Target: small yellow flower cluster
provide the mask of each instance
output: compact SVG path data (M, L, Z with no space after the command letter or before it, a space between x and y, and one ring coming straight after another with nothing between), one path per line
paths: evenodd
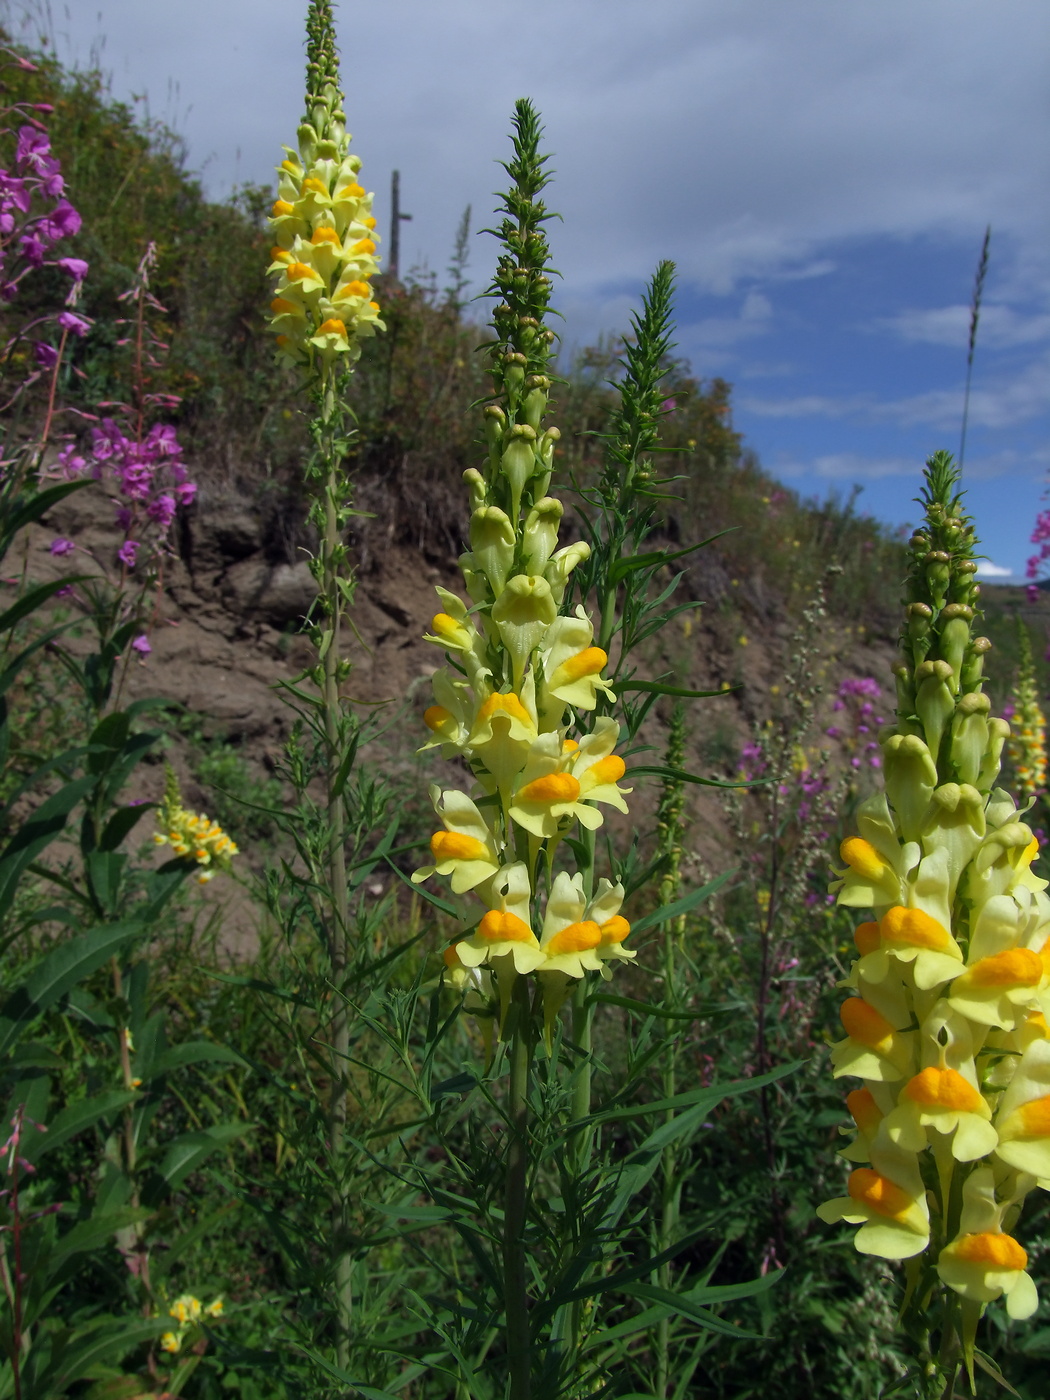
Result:
M203 885L212 879L217 872L229 870L232 857L239 853L239 848L218 824L203 814L194 814L181 806L181 796L174 772L168 767L165 797L159 813L161 830L155 833L153 839L156 846L170 845L175 856L192 858L201 868L195 877L198 883Z
M975 598L972 528L960 514L952 459L939 453L928 466L927 522L912 541L914 560L898 677L897 722L881 741L886 788L860 804L856 835L842 841L837 903L871 913L854 931L857 954L845 983L854 994L840 1008L846 1037L832 1048L833 1073L862 1081L846 1098L857 1132L841 1155L854 1164L846 1195L818 1208L821 1219L857 1223L856 1249L885 1258L909 1260L909 1295L921 1309L938 1279L962 1299L960 1331L969 1365L978 1318L987 1303L1004 1295L1010 1317L1028 1318L1039 1303L1023 1247L1011 1236L1025 1196L1037 1186L1050 1186L1050 900L1031 867L1039 846L1011 794L995 786L1008 725L991 715L981 676L988 640L971 635Z
M1014 708L1011 737L1007 746L1007 752L1017 780L1020 798L1024 803L1043 794L1046 790L1047 765L1046 742L1046 721L1038 699L1038 691L1027 630L1022 623L1018 625L1021 642L1021 654L1017 680L1012 697Z
M357 182L362 161L348 151L350 138L345 129L334 52L329 53L330 35L325 32L308 70L308 113L298 130L298 150L285 146L286 158L278 168L280 189L269 219L274 238L269 274L277 277L270 321L281 352L289 361L306 366L316 361L328 366L341 358L349 365L360 355L360 339L384 328L370 283L378 271L376 221L371 212L373 196Z
M222 1316L224 1311L224 1301L220 1296L204 1307L198 1298L190 1294L182 1294L171 1304L168 1315L177 1321L177 1330L163 1332L159 1342L160 1349L173 1355L180 1351L185 1340L187 1332L198 1325L204 1317L214 1320Z

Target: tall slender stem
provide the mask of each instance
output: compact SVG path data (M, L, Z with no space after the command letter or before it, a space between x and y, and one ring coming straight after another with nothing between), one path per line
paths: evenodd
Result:
M526 980L518 978L514 990L514 1026L511 1040L510 1079L508 1112L510 1137L506 1162L503 1251L507 1354L510 1383L509 1400L531 1400L531 1340L527 1285L527 1260L525 1239L528 1175L528 1088L531 1058L530 1025L531 1012Z
M349 1016L343 988L349 959L349 920L345 846L345 814L342 793L337 783L342 763L343 720L340 681L342 596L340 585L341 544L338 499L344 481L336 445L334 392L330 382L324 393L324 434L325 474L323 486L324 525L321 540L321 593L327 639L322 664L322 690L326 759L329 888L332 902L329 938L329 959L336 997L332 1028L332 1078L330 1108L330 1138L333 1167L332 1236L334 1249L337 1314L337 1359L344 1367L349 1361L353 1305L353 1259L349 1244L344 1162L348 1103L345 1069L349 1051Z

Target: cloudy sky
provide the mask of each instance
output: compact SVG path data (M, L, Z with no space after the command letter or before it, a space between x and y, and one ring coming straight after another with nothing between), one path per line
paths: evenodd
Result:
M542 111L557 178L549 201L565 218L550 232L569 346L622 327L656 261L671 257L679 266L679 346L699 376L723 375L734 384L736 423L766 466L805 493L823 496L863 485L858 506L894 524L913 521L918 466L937 447L958 450L972 283L985 227L992 224L991 257L974 367L965 474L987 553L998 570L1019 572L1050 464L1050 143L1047 139L1050 6L1041 0L681 0L588 0L388 0L367 6L345 0L338 13L348 117L382 229L388 221L390 171L400 169L403 205L402 267L424 263L444 274L461 212L471 204L475 229L489 221L514 98L530 95ZM239 181L269 181L281 144L292 140L301 102L303 4L280 0L186 0L163 6L136 0L51 0L50 20L39 18L44 0L30 0L29 38L49 27L60 58L108 71L113 93L175 126L210 193L221 198ZM493 263L492 239L473 239L471 272L480 285ZM25 0L5 0L17 26Z

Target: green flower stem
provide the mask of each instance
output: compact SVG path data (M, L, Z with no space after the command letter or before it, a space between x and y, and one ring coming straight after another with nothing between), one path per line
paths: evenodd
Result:
M531 1341L527 1286L527 1252L525 1240L529 1156L528 1133L528 1091L531 1063L531 1009L526 979L518 977L513 992L514 1021L511 1039L508 1123L510 1136L506 1162L503 1251L507 1357L510 1380L510 1400L531 1400Z
M663 854L667 862L660 889L660 904L671 904L680 894L681 843L683 832L684 785L681 780L669 778L664 781L658 817L658 830ZM680 1215L681 1182L679 1172L679 1156L674 1143L669 1143L662 1151L659 1222L656 1233L655 1252L660 1253L672 1246L677 1234ZM665 926L661 955L661 972L664 989L664 1003L668 1010L677 1009L681 1002L677 981L679 949L685 933L684 914ZM664 1316L656 1326L656 1371L655 1394L663 1400L669 1392L671 1369L671 1338L670 1318ZM684 706L678 701L672 714L666 754L666 766L673 771L681 770L684 762L685 738ZM671 1028L661 1076L661 1088L664 1099L671 1099L677 1091L677 1032ZM673 1282L672 1263L666 1260L655 1272L653 1281L659 1287L670 1291ZM673 1109L665 1113L665 1122L670 1122L674 1115Z
M331 1085L329 1107L329 1132L334 1173L331 1210L337 1317L337 1360L340 1367L349 1364L353 1306L353 1257L348 1245L348 1206L345 1179L345 1155L348 1095L345 1073L349 1049L349 1009L342 993L350 954L348 891L345 851L346 829L344 802L339 780L343 754L344 722L340 691L343 600L342 574L345 558L340 517L347 486L341 464L339 411L330 375L323 390L317 439L323 474L320 491L323 519L319 550L319 602L323 617L323 655L319 680L323 709L328 837L327 856L331 914L328 936L328 956L337 999L331 1029Z

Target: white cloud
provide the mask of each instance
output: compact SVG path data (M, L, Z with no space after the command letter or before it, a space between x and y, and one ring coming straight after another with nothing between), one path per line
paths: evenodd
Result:
M743 394L739 398L739 407L759 417L797 419L806 417L888 423L904 427L921 426L958 431L963 409L963 389L961 385L950 389L933 389L893 399L881 399L870 393L839 396L810 394L772 398ZM976 387L971 394L969 414L970 427L1006 428L1029 422L1045 414L1050 403L1050 354L1028 364L1007 375L998 375L992 383Z
M977 573L978 577L988 579L1013 577L1014 573L1012 569L999 566L989 560L981 560L978 562Z
M834 241L860 236L978 231L989 218L1044 277L1048 187L1043 98L1050 11L1043 0L989 6L982 0L883 0L877 7L821 0L742 6L735 0L649 0L642 24L634 0L535 0L523 24L504 0L387 0L364 17L349 3L338 12L350 122L384 223L389 171L397 165L413 223L404 229L406 262L426 256L442 267L462 208L472 202L478 224L487 221L514 98L529 91L544 114L558 179L551 201L567 218L551 230L556 262L578 289L638 282L661 256L674 257L686 279L726 292L748 276L815 278L828 270L822 249ZM167 7L132 0L78 0L57 23L59 53L86 61L100 32L118 96L148 89L161 116L169 81L180 85L175 108L195 166L206 166L209 188L222 193L236 177L265 181L297 121L302 75L301 7L268 0L189 0Z
M811 460L779 462L776 466L778 476L793 478L801 477L862 484L866 481L898 476L916 476L915 460L902 456L872 457L852 452L819 455Z
M962 348L968 346L972 310L968 304L937 308L905 310L890 317L880 318L874 323L878 328L891 330L906 341ZM986 304L981 307L977 335L977 348L1004 348L1034 344L1050 339L1050 313L1023 314L1006 305Z

